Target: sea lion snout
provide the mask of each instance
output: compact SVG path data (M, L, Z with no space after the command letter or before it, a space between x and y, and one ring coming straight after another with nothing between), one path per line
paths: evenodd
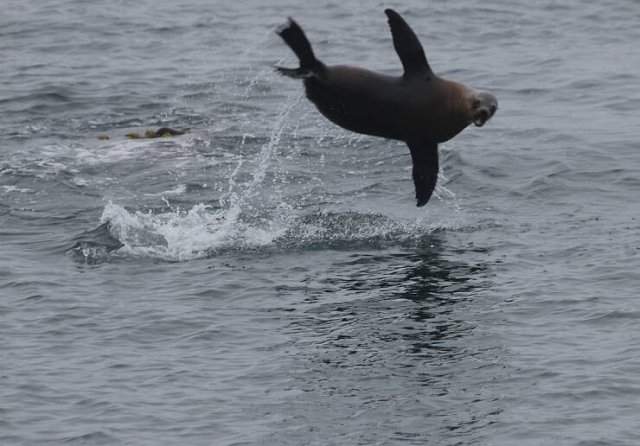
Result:
M474 96L472 107L472 122L478 127L482 127L495 113L497 111L498 105L497 99L491 93L480 93Z

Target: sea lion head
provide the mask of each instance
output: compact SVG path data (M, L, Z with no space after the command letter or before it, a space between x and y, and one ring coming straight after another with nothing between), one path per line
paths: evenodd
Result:
M468 97L468 102L470 119L476 127L482 127L495 113L497 111L498 105L497 99L492 94L485 92L472 92Z

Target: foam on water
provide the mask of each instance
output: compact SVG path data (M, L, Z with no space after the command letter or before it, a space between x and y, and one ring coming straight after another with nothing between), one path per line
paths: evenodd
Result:
M102 224L108 223L112 235L125 245L118 251L119 254L157 258L172 261L183 261L212 256L229 251L265 249L332 249L383 248L389 246L420 245L434 231L443 229L456 230L462 227L461 221L449 220L428 223L424 217L404 221L393 217L374 213L344 212L333 212L325 211L298 216L292 207L283 203L271 211L268 216L256 216L237 207L216 210L200 203L188 210L177 209L171 212L157 213L128 210L120 205L110 203L105 206L101 219Z
M276 221L272 221L264 227L243 223L232 223L226 217L237 218L233 213L225 210L213 211L203 204L199 204L186 211L176 210L172 212L155 214L148 212L134 211L130 212L121 206L110 203L104 209L101 221L110 223L111 232L125 245L120 251L127 254L181 261L204 257L221 250L250 248L262 246L271 243L283 229L279 229Z

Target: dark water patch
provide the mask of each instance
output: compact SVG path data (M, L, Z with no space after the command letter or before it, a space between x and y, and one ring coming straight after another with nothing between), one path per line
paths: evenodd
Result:
M637 111L640 107L640 98L616 98L606 104L605 107L612 110L622 112L633 112Z
M350 425L364 423L366 418L374 417L386 425L402 424L422 441L430 438L417 424L432 426L431 435L443 429L442 422L453 430L466 425L483 426L488 412L496 416L502 411L499 407L483 408L482 398L452 416L442 410L451 391L449 384L459 370L456 366L474 353L462 347L465 338L472 335L474 327L456 317L455 306L465 306L464 300L454 298L447 283L453 278L439 275L436 271L442 267L453 274L457 271L455 264L446 267L447 261L435 250L404 263L409 275L416 281L406 289L406 281L397 280L396 287L382 288L376 280L370 282L371 297L358 293L359 298L332 304L319 304L301 315L294 316L289 328L298 338L297 347L308 354L297 355L294 376L305 393L302 397L290 399L291 413L303 416L302 420L289 420L294 426L305 422L313 424L320 434L326 434L326 427L330 424L345 436L351 431L337 420L347 418L351 420ZM393 397L386 393L375 396L369 392L383 381L392 391ZM321 419L311 414L325 405L332 406L336 413L323 415ZM421 401L420 417L412 410L413 402ZM466 280L475 274L460 272L459 279ZM379 411L382 406L394 408L385 415ZM469 413L478 412L478 422L468 418ZM369 279L378 276L374 268L368 275ZM373 263L378 259L381 266L388 263L374 256ZM359 285L353 290L360 292L364 289ZM389 277L399 277L390 270ZM402 255L393 255L400 262ZM352 382L353 375L360 377Z
M108 258L109 253L124 246L120 241L111 235L109 222L105 222L96 228L82 233L72 239L72 246L64 250L69 254L77 261L81 261L87 263L97 263Z
M636 311L629 311L613 310L604 314L591 316L584 322L596 325L608 326L612 322L616 324L632 324L640 318L640 312Z
M5 98L0 98L0 104L5 105L5 106L13 103L34 102L41 103L64 104L68 104L72 101L72 97L68 92L63 90L50 92L43 90L44 91L36 92L22 96L17 96Z
M84 434L81 434L65 438L62 440L65 444L78 445L109 445L120 442L119 441L118 437L113 436L106 433L102 431L95 431Z

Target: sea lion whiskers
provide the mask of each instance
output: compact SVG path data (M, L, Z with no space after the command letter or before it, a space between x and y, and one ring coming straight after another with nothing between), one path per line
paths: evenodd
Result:
M448 98L448 105L452 114L457 110L464 114L467 125L472 123L478 127L482 127L495 113L498 107L497 99L492 94L485 92L479 92L459 83L451 81L446 81L450 84Z
M485 92L481 92L479 93L475 93L472 100L472 104L471 108L472 112L472 121L477 127L481 127L494 115L498 108L498 103L496 98L492 94Z

